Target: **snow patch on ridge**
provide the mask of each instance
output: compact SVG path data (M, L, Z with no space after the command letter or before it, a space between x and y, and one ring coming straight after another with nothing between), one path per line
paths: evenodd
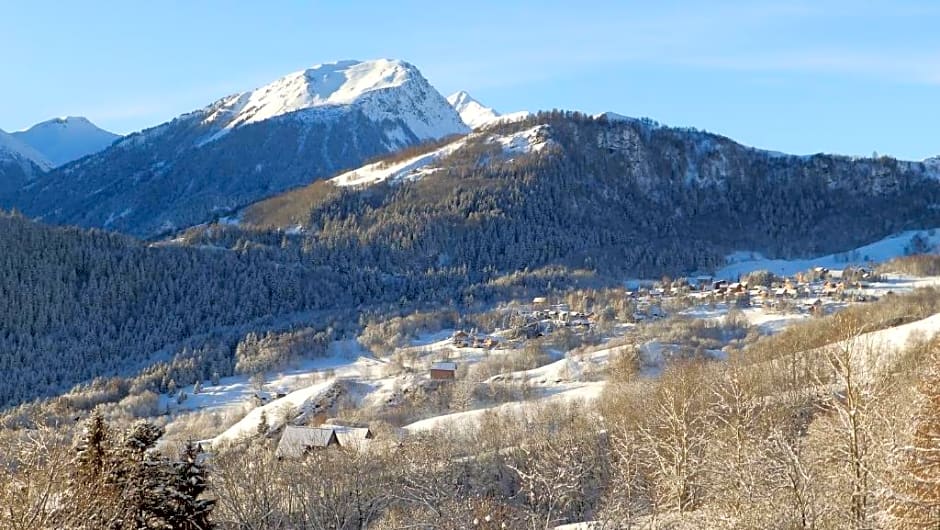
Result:
M539 125L534 127L508 135L492 136L490 141L501 145L505 153L512 154L539 152L552 143L548 137L549 125Z
M338 186L367 186L386 181L394 183L418 180L441 169L436 163L464 147L469 140L484 137L485 130L461 138L432 151L397 162L380 161L344 173L331 179L330 182ZM498 144L506 155L524 154L541 151L552 143L548 137L549 125L541 125L506 135L490 135L485 137L486 142Z
M377 162L342 174L329 181L338 186L365 186L389 180L395 182L415 180L440 169L428 166L461 148L467 142L465 137L433 151L399 162L389 164L383 161Z

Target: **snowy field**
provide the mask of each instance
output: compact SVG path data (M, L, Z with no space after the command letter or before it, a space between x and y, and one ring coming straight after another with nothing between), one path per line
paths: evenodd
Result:
M904 232L853 250L814 258L793 260L767 259L758 252L739 251L727 257L728 264L716 273L717 278L733 280L741 276L757 270L767 270L777 275L788 276L817 267L823 267L831 269L843 269L850 266L864 266L874 263L884 262L896 257L905 255L913 237L917 234L923 238L930 249L937 249L940 244L940 233L935 229Z

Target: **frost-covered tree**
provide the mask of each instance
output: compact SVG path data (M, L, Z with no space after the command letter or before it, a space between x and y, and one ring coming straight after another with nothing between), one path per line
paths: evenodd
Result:
M910 425L910 444L900 450L899 463L893 475L893 483L886 496L887 510L887 523L891 528L904 529L940 529L940 350L935 343L931 361L918 387L918 394L914 404L914 416Z

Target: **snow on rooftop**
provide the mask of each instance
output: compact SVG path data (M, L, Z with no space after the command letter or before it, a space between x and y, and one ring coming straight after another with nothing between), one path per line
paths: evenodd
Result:
M432 370L451 371L457 371L457 364L454 362L437 362L432 364L431 368Z
M315 427L301 427L288 425L284 429L276 449L276 456L280 458L299 458L310 448L318 448L326 447L332 443L338 443L335 433L332 429Z

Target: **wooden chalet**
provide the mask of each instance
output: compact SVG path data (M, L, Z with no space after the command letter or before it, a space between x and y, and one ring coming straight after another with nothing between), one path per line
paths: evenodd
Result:
M456 377L457 363L453 362L437 362L432 365L430 369L430 378L433 380L454 380Z

